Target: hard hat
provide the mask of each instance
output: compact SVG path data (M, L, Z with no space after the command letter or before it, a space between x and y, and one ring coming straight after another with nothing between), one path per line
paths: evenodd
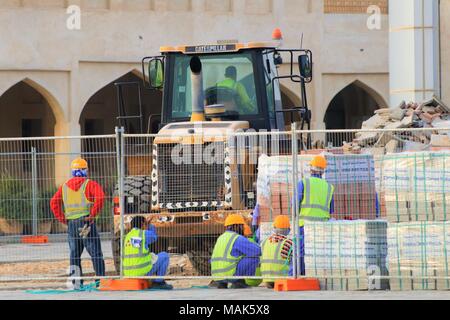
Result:
M289 229L290 227L290 221L289 216L285 215L280 215L276 217L273 223L273 227L279 229Z
M71 168L72 170L83 169L87 169L88 167L88 165L87 161L81 158L76 158L78 159L74 159L71 164Z
M311 160L310 165L313 169L316 168L320 169L325 170L327 166L327 162L324 156L318 155Z
M249 225L248 224L244 224L244 236L246 237L250 237L252 235L252 231Z
M240 224L245 225L245 223L244 219L241 215L237 214L230 214L226 219L224 224L226 228L227 227L233 225L238 225Z

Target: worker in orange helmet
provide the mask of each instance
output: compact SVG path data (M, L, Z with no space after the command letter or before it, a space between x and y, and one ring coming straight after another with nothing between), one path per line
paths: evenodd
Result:
M104 193L101 186L95 181L88 179L88 164L86 160L81 158L77 158L71 162L71 172L72 178L65 182L58 190L50 201L50 206L53 213L58 220L68 226L68 237L70 252L70 276L82 276L81 259L82 253L85 247L91 257L96 276L105 276L105 265L102 252L100 238L95 223L96 216L101 212L104 202ZM81 289L82 281L72 281L75 289ZM99 280L95 283L99 286Z
M289 215L278 215L273 222L273 232L267 239L262 242L261 246L262 250L261 265L261 274L265 283L268 288L274 288L274 281L278 278L286 277L292 274L292 249L293 241L287 237L291 230Z
M245 276L254 276L259 263L259 258L261 254L261 250L259 245L251 241L244 236L246 222L242 216L238 214L231 214L225 220L225 224L226 231L218 238L213 250L211 261L211 273L215 280L209 285L221 289L228 289L228 283L232 283L231 288L238 289L250 287L246 283ZM230 279L230 277L242 277L242 279Z
M317 221L328 221L334 212L334 199L333 195L334 191L334 186L327 182L323 177L324 174L327 167L327 162L325 157L321 155L317 155L310 161L310 177L305 177L299 182L297 188L298 192L299 224L299 264L300 274L305 276L305 267L304 258L305 254L304 245L304 220Z

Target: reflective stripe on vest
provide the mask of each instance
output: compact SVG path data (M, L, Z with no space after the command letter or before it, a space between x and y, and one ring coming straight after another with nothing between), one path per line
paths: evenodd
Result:
M86 179L78 190L76 191L72 189L65 183L62 188L62 192L64 208L65 218L68 220L74 220L85 216L89 216L92 202L88 200L85 194L86 189L89 179Z
M226 232L218 238L214 248L211 260L211 274L214 276L233 276L236 270L237 264L242 257L235 257L231 255L232 248L234 243L237 239L239 235L233 232Z
M125 240L124 252L123 265L124 276L145 276L151 271L152 267L152 258L148 249L145 248L146 239L144 230L134 228L126 235ZM140 239L140 243L139 248L132 245L132 238L136 238Z
M305 178L301 181L303 181L304 190L303 194L303 198L300 209L300 217L305 220L327 220L331 217L329 211L330 211L332 196L334 191L334 187L330 184L324 180L316 177L309 178ZM304 221L300 220L300 225L302 225Z
M288 239L286 239L277 243L273 243L266 239L262 244L261 272L261 274L264 278L268 276L273 276L284 277L288 275L289 269L289 264L286 259L282 258L281 253L284 245ZM263 279L266 281L270 281L272 279Z

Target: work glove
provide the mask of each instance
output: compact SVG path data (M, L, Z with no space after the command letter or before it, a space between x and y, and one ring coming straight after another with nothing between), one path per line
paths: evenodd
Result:
M79 234L80 237L84 239L89 235L91 228L89 224L85 224L82 228L78 228Z

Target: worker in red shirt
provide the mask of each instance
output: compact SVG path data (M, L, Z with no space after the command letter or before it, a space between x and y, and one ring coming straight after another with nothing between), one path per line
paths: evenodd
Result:
M87 178L88 172L88 164L86 160L78 158L71 162L71 168L72 178L66 182L61 186L53 197L50 202L51 209L56 218L62 223L67 224L68 228L68 237L70 252L70 276L82 276L81 256L85 247L91 257L94 269L97 276L105 276L105 265L102 251L100 238L95 225L95 217L100 213L104 203L104 193L101 186L96 182ZM78 284L82 284L82 281L73 281L74 288L79 289Z

